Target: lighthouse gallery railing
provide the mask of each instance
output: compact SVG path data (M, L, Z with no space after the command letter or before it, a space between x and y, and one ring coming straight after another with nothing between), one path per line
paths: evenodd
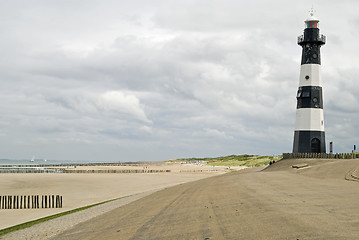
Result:
M316 40L317 41L325 43L326 41L326 36L325 36L321 34L321 36L320 34ZM298 36L297 43L300 44L304 42L304 35L300 35L302 36Z

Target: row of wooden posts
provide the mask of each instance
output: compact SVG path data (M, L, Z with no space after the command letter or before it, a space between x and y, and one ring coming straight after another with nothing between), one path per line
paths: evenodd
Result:
M2 167L29 167L27 168L41 167L45 168L52 167L68 167L87 166L129 166L133 167L136 166L141 167L149 163L150 162L142 162L138 163L62 163L56 164L52 163L42 164L1 164ZM161 164L150 163L151 165L159 165Z
M335 153L337 154L329 153L283 153L283 159L305 158L315 158L334 159L348 159L359 158L359 154L357 153Z
M171 172L171 170L167 170L149 169L142 169L144 170L138 169L126 169L118 170L112 169L104 170L87 170L67 169L56 169L56 172L52 169L48 170L49 169L40 170L36 169L32 169L18 168L19 169L14 168L12 169L0 168L0 173L156 173Z
M0 209L29 209L50 208L62 208L62 196L58 195L23 195L17 196L0 196Z
M113 169L103 170L105 169L99 170L86 170L66 169L62 169L62 172L65 173L156 173L171 172L171 170L167 170L151 169L142 169L144 170L138 169L127 169L117 170Z
M61 173L62 171L55 169L57 170L51 169L41 169L23 168L0 168L0 173Z

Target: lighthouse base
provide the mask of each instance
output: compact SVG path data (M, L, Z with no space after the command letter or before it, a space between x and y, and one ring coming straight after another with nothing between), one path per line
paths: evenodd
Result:
M325 132L323 131L295 131L294 135L293 152L294 153L325 153L326 151L325 136Z

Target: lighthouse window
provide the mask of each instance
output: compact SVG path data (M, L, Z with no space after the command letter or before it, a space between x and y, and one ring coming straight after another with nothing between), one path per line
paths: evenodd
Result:
M306 27L309 28L318 28L318 25L320 25L316 22L307 22L306 26L307 25Z
M310 78L307 74L305 77L306 81L307 80Z
M299 89L297 93L297 98L300 98L302 93L301 89L300 91Z
M303 91L302 93L302 97L310 97L310 92L308 91Z

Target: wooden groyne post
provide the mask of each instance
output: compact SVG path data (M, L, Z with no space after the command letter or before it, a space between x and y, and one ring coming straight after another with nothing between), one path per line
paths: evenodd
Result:
M5 196L0 196L0 209L30 209L51 208L62 208L62 196L58 195L41 195L41 205L40 202L40 195L22 195L18 196L18 195L13 196L3 195Z

